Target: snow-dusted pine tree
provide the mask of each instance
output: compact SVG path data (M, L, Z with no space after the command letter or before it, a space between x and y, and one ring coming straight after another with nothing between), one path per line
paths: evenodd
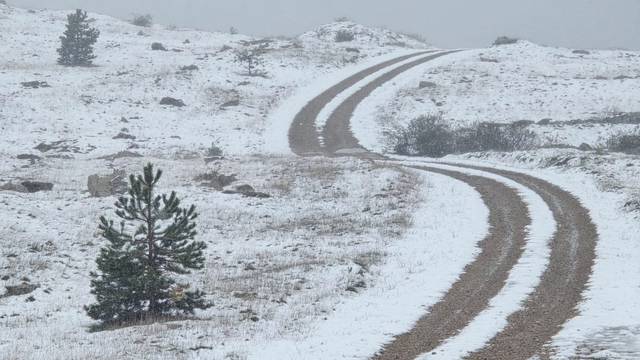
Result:
M96 261L98 272L91 273L92 293L97 297L97 303L86 307L89 316L106 324L123 323L138 320L155 320L161 317L182 314L193 314L195 309L205 309L211 306L204 298L202 291L187 291L189 285L176 283L171 274L188 274L192 270L202 269L204 265L203 250L207 247L204 242L196 241L195 207L181 208L180 201L174 191L168 196L155 194L155 188L162 175L160 170L154 173L153 166L149 163L144 169L143 175L130 175L128 196L121 197L116 204L116 215L122 220L118 226L103 216L100 220L99 228L108 243L101 251Z
M95 58L93 46L96 43L100 33L97 29L91 27L86 12L79 9L74 13L67 15L68 22L63 36L60 36L61 46L57 51L59 55L58 63L67 66L90 66Z

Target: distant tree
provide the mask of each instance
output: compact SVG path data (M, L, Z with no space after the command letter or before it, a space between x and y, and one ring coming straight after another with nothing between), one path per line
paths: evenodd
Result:
M229 32L231 35L235 35L239 33L238 29L232 26L231 26L229 30Z
M96 43L100 33L97 29L90 27L89 20L85 11L79 9L74 13L67 15L68 22L66 26L66 30L60 38L61 42L61 46L57 51L59 55L58 63L67 66L90 66L95 58L93 46Z
M204 309L212 306L203 299L204 294L200 291L187 291L189 285L176 283L169 275L174 274L184 275L203 268L205 243L195 240L196 216L195 207L181 208L180 201L174 191L168 196L155 194L156 186L162 175L160 170L154 173L153 165L149 164L144 167L143 175L131 175L129 181L129 194L120 198L116 204L116 215L122 220L118 225L104 217L100 218L99 228L103 238L109 242L101 251L96 261L98 272L91 272L91 283L92 291L98 302L85 308L89 316L106 324L121 323L145 319L154 320L164 316L180 313L192 314L195 309Z
M143 15L135 14L131 22L134 25L144 27L150 27L153 23L153 19L152 15L148 14Z
M266 45L263 44L259 46L248 46L242 49L236 51L235 55L236 59L235 58L236 62L241 64L245 67L247 75L252 76L260 75L264 75L265 73L262 68L264 64L264 60L263 56L266 52Z

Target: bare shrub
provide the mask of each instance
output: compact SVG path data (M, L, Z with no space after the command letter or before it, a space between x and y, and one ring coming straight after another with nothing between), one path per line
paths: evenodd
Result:
M520 39L504 36L500 36L494 41L493 46L497 46L514 44L518 42L519 40Z
M607 139L606 144L607 149L614 152L620 152L628 154L640 155L640 130L637 129L631 132L623 132L613 135Z
M347 30L338 30L340 31L336 32L335 38L335 42L350 42L354 40L355 39L355 35L351 32Z
M527 128L527 124L519 123L511 124L479 123L469 127L453 129L439 116L423 116L412 120L408 126L397 130L393 135L394 152L405 155L417 155L435 157L441 157L454 153L464 153L486 151L507 151L528 150L536 147L538 143L537 135Z
M421 116L411 121L406 129L398 129L395 135L396 139L394 149L396 153L407 155L414 154L435 157L441 157L453 152L454 146L453 130L443 120L441 116Z
M142 27L151 27L153 24L153 17L149 14L141 15L136 13L131 21L131 24Z

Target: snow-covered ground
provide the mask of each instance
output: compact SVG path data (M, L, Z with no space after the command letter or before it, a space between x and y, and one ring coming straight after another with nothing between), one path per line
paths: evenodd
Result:
M251 154L269 151L272 145L265 131L271 124L269 114L286 98L297 92L298 88L340 69L357 67L375 57L391 54L405 54L412 49L424 49L427 45L403 35L399 35L383 29L372 29L348 22L330 24L292 39L266 39L267 52L263 69L267 76L246 76L242 64L236 63L234 51L248 42L263 41L244 36L179 29L171 30L156 24L153 28L141 28L110 17L92 14L93 25L102 32L96 50L95 68L68 68L56 65L58 40L64 29L67 11L29 11L0 5L0 38L3 44L0 61L0 127L4 139L0 152L10 156L31 151L42 142L65 141L74 148L76 157L93 157L107 155L130 148L146 155L204 149L214 142L227 153ZM178 108L158 104L163 97L182 99L187 106ZM335 43L335 34L340 30L353 32L355 41ZM51 87L34 89L22 87L21 82L44 81ZM152 42L161 42L168 51L151 51ZM134 139L112 139L121 133L136 137ZM196 70L181 70L195 64Z
M23 283L39 285L32 294L0 298L0 359L132 358L285 359L365 358L396 334L404 331L441 295L476 253L476 243L486 232L486 212L476 192L453 180L351 159L294 158L288 154L287 129L294 114L306 101L352 73L389 58L428 48L424 43L404 35L345 22L330 24L291 39L269 39L264 68L267 76L246 76L241 65L234 62L234 50L259 40L244 36L162 27L142 28L105 16L90 14L102 34L96 48L96 67L67 68L56 65L56 50L67 11L25 11L0 4L0 184L30 179L54 182L54 191L32 194L0 191L0 288ZM403 74L371 96L357 110L352 128L363 145L376 151L385 151L384 132L417 116L439 113L459 127L480 121L552 120L551 124L530 126L549 143L597 145L610 134L635 125L564 124L559 121L597 117L617 112L640 111L640 53L627 51L576 52L521 42L514 45L462 51L429 62ZM98 215L110 213L115 197L93 198L86 193L87 176L119 169L137 173L148 160L167 170L160 186L177 192L199 208L200 239L209 243L206 270L189 279L208 293L217 305L192 320L133 327L98 333L86 332L92 323L81 307L92 302L88 276L101 243L96 227ZM516 168L551 181L575 193L590 210L600 235L595 271L580 315L565 326L554 342L560 360L576 354L585 358L638 359L640 350L640 253L637 249L640 162L639 157L572 150L549 149L507 154L487 153L447 159ZM537 225L523 265L512 273L514 285L483 314L494 332L499 329L506 314L531 287L545 259L545 213L535 196L520 188L536 216ZM240 181L272 195L268 200L221 194L193 178L214 170L226 174L236 173ZM228 157L205 165L203 154L215 142ZM158 104L166 96L182 99L187 105L179 109ZM457 337L440 350L460 354L462 341ZM354 33L354 41L336 43L335 36L341 29ZM482 340L477 324L465 330L476 340ZM22 82L45 81L49 87L27 88ZM107 158L126 150L144 157ZM152 42L161 42L169 51L151 51ZM19 154L38 155L41 160L17 160ZM42 143L54 147L47 151L33 149Z
M353 128L365 147L380 151L385 149L385 133L398 125L404 125L418 116L440 114L455 126L467 126L477 122L489 122L508 123L523 120L536 122L547 119L552 122L547 125L534 125L530 128L540 135L546 144L564 144L578 146L584 143L598 146L611 134L632 129L635 125L580 124L569 125L558 122L604 117L620 112L640 112L640 98L636 95L640 84L640 52L589 50L588 54L576 53L570 49L545 47L521 40L517 44L467 50L432 61L406 72L396 78L391 85L379 89L358 108L353 120Z

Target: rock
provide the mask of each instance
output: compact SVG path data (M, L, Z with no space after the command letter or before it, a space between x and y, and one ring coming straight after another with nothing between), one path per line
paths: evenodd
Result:
M123 170L114 170L113 174L102 176L97 174L89 176L87 183L88 189L92 197L105 197L122 194L127 191L126 172Z
M253 193L255 192L255 190L252 186L245 184L244 185L240 185L235 187L235 191L242 194Z
M240 101L237 99L236 99L226 102L219 107L222 109L229 107L233 107L238 106L240 105Z
M24 193L28 193L27 188L20 184L14 184L10 182L3 185L0 185L0 191L10 191Z
M35 181L25 181L20 184L27 190L28 193L34 193L44 191L49 191L53 189L53 184L51 183Z
M16 157L16 158L20 160L29 160L32 162L38 161L42 159L42 158L36 155L30 154L21 154Z
M19 296L28 294L32 292L39 287L36 285L24 283L19 285L11 286L6 286L6 291L4 295L0 296L1 297Z
M582 143L578 148L579 150L584 151L592 151L593 149L594 148L590 145L586 143Z
M541 125L547 125L551 124L552 119L548 118L544 118L546 119L542 119L536 124Z
M180 99L176 99L171 97L165 97L161 99L160 104L161 105L165 105L179 107L183 107L187 105Z
M119 134L113 137L113 139L122 139L135 140L136 138L137 137L123 132L120 132Z
M31 81L27 82L22 82L21 85L25 88L37 89L40 88L47 88L51 87L47 82L41 81Z
M491 58L480 57L480 61L482 62L493 63L498 63L499 61L497 59Z
M585 50L581 50L577 49L579 50L573 50L572 53L574 54L585 55L589 55L590 53L589 51Z
M179 69L182 71L195 71L199 70L199 67L196 65L191 65L187 66L183 66Z
M212 172L197 176L194 180L201 182L203 186L211 187L217 190L221 190L225 187L237 181L236 174L228 175L220 174L214 171Z
M167 50L162 43L157 42L153 42L151 46L151 49L155 51L167 51Z
M356 48L348 47L345 49L347 52L360 53L360 50Z
M427 88L432 89L437 87L437 84L433 82L427 81L420 81L419 86L420 90L421 89Z
M240 185L235 187L234 190L226 190L222 192L225 194L239 194L247 197L264 198L269 198L272 196L271 195L261 192L257 192L252 186L248 185L244 184L246 185Z

